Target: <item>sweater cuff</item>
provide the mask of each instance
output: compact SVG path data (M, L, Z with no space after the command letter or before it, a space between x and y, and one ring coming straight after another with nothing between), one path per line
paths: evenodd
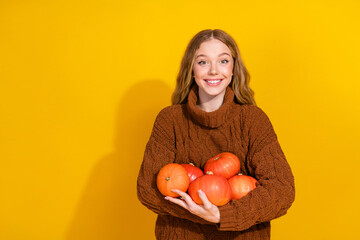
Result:
M237 217L236 217L234 209L229 205L231 204L226 204L226 205L219 207L220 215L220 223L216 226L218 226L218 230L225 231L230 231L234 229L234 224L236 223Z
M217 226L218 231L241 231L245 230L249 228L256 222L254 218L256 216L250 212L243 211L240 209L235 211L236 208L230 203L226 204L226 205L219 207L220 215L220 222Z

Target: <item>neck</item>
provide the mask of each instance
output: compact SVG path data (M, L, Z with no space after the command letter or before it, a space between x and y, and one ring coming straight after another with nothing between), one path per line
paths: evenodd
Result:
M211 112L215 111L221 107L223 103L225 94L225 91L224 91L218 95L214 96L210 96L205 94L200 88L199 91L199 100L197 104L197 107L206 112Z

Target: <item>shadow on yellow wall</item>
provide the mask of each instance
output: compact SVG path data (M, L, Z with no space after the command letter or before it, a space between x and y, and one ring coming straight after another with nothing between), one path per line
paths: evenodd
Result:
M68 228L65 239L68 240L88 240L97 239L101 240L114 239L150 239L154 238L154 230L156 215L141 205L136 196L136 182L146 143L150 135L155 118L159 111L164 107L170 104L171 88L163 82L156 80L149 80L138 83L130 88L125 94L120 104L116 121L117 130L116 135L114 152L102 157L95 166L89 178L86 186L75 211L73 219Z

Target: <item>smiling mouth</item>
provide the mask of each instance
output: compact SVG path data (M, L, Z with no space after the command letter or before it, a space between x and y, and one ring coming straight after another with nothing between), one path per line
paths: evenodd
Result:
M224 79L204 79L207 85L212 87L216 87L216 86L220 85L223 80Z
M211 84L214 84L218 83L222 81L222 79L213 79L209 80L205 79L205 81Z

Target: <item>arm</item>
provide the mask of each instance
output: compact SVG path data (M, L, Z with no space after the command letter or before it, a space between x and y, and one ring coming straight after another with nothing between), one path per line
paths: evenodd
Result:
M295 195L294 184L294 178L290 167L279 144L275 133L269 119L262 110L256 107L252 107L248 117L248 129L247 138L249 143L249 147L246 161L250 174L254 176L258 181L257 188L241 199L233 200L228 204L219 208L220 212L220 223L218 226L219 230L236 231L242 231L256 224L269 221L285 214L294 200Z
M176 152L175 145L175 138L172 125L173 119L165 109L160 112L155 121L153 129L149 140L146 146L142 164L139 173L137 181L137 192L138 198L141 202L144 205L155 213L165 215L170 215L203 224L211 224L200 217L194 215L187 210L166 200L164 196L161 194L157 188L156 180L157 174L161 168L167 164L174 162Z

